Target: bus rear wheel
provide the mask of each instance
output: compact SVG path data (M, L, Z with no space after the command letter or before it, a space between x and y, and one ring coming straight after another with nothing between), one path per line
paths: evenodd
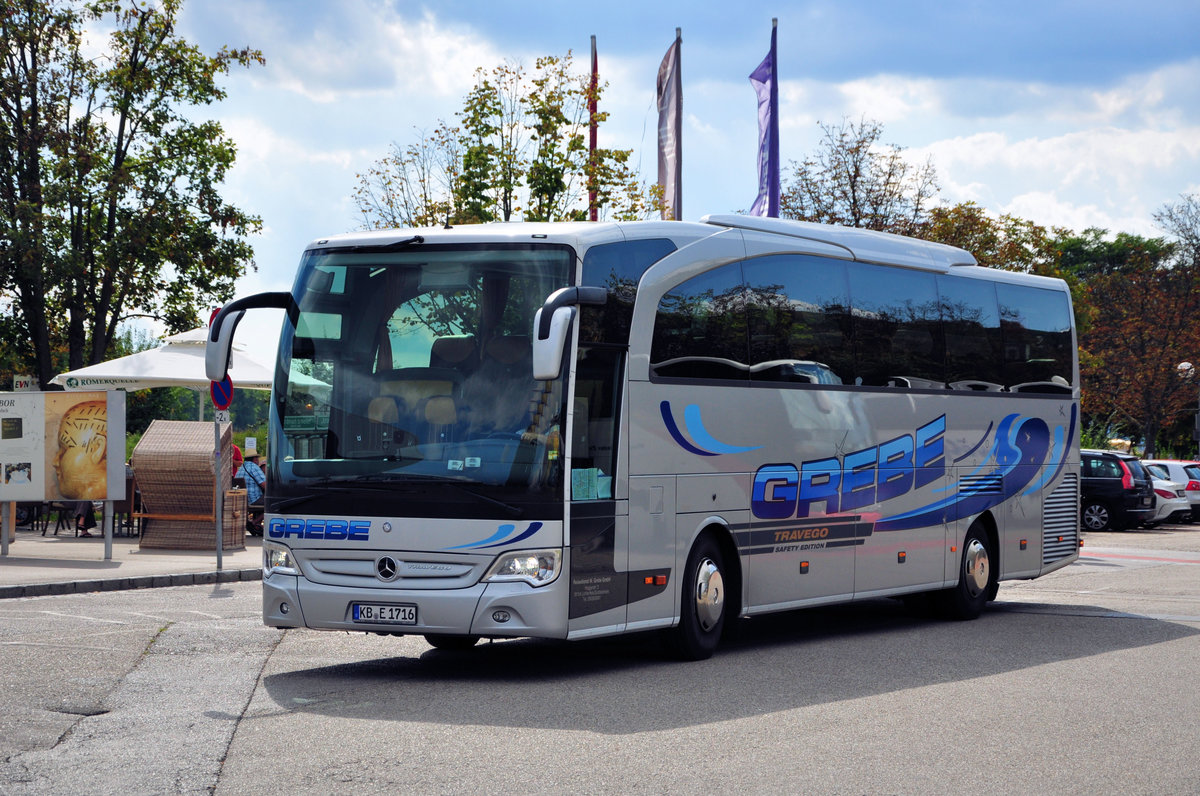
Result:
M427 642L435 648L443 650L464 650L469 649L475 646L479 640L481 636L473 635L426 634L424 637Z
M995 597L998 585L994 558L986 533L979 523L973 523L965 537L960 561L958 583L953 587L939 593L940 608L947 618L962 620L975 619L981 614L987 602Z
M681 658L687 660L700 660L710 658L717 647L726 621L726 596L723 571L724 563L720 548L711 534L705 534L697 540L689 555L683 574L682 595L679 625L675 629L672 637L674 652Z

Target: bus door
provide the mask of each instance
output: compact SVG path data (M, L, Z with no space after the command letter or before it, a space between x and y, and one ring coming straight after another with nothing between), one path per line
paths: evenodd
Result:
M569 497L569 548L570 576L569 632L577 637L590 631L617 632L624 629L629 598L628 553L629 503L625 495L614 495L620 410L619 387L623 373L625 353L622 346L582 345L577 353L568 438L570 470L567 486Z

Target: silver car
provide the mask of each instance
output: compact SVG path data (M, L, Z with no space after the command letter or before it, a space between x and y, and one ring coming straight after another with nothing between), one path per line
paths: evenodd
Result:
M1191 510L1191 519L1195 521L1200 520L1200 463L1186 460L1156 460L1144 460L1143 463L1155 478L1159 478L1175 482L1182 485Z

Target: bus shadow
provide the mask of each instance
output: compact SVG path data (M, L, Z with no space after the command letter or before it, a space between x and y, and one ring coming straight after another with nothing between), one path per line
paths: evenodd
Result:
M384 658L271 674L262 681L270 698L282 709L337 717L510 727L566 729L618 734L693 726L989 676L1173 641L1200 633L1188 626L1091 607L998 603L975 622L946 622L912 613L895 600L876 600L856 604L783 613L741 622L737 639L726 643L711 660L686 664L668 659L657 636L644 635L566 644L525 639L487 643L460 653L429 649L413 638L401 641L427 649L417 657Z

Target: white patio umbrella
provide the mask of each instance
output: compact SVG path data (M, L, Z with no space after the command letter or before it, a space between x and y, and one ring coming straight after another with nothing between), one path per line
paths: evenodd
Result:
M50 381L70 391L123 389L129 391L159 387L184 387L206 391L211 383L205 373L205 344L208 328L202 327L164 338L163 344L158 347L57 375ZM272 368L251 356L242 345L234 344L228 373L236 389L270 390L273 373Z
M203 419L205 395L211 383L205 371L206 326L164 338L163 344L158 347L57 375L50 381L64 387L67 391L104 390L122 389L128 391L165 387L186 387L198 392L198 419ZM258 361L248 354L243 346L235 345L230 360L230 378L236 389L270 390L272 381L272 368ZM222 536L219 519L223 516L221 489L214 479L214 523L217 542L217 562L220 569L222 558ZM214 431L216 447L216 467L220 462L220 424L214 415ZM106 508L105 528L106 550L111 538L110 508Z

